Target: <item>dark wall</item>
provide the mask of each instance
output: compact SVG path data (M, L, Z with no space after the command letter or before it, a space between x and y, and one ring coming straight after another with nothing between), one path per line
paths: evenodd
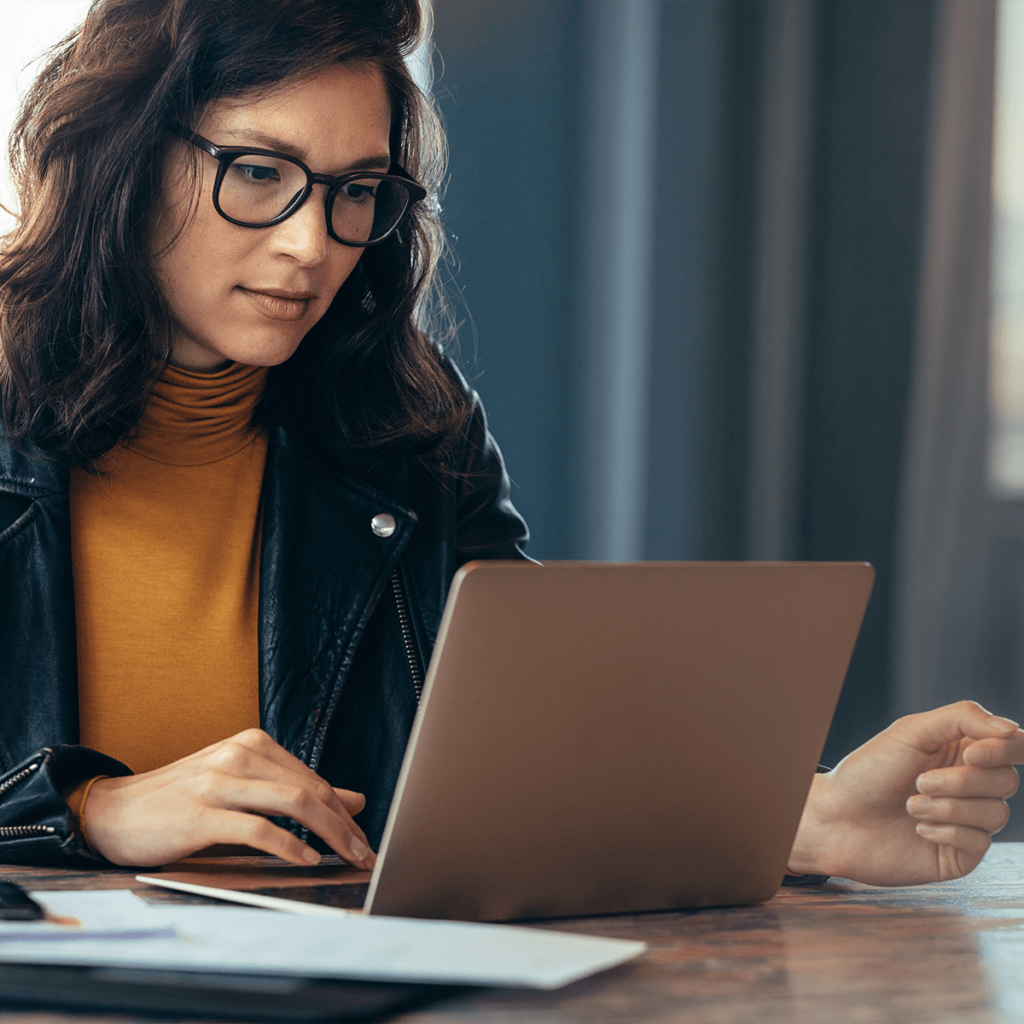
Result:
M801 321L800 427L795 441L792 558L868 560L875 564L879 578L825 757L834 760L889 719L893 551L916 301L934 5L930 0L811 0L810 110L804 252L808 269ZM581 211L602 203L629 202L630 182L609 181L597 194L585 194L579 167L585 83L593 78L586 21L600 5L580 0L435 0L437 93L449 130L452 174L444 206L460 266L455 279L464 302L463 363L475 375L516 484L515 499L533 529L532 554L548 558L596 557L584 542L590 509L572 483L587 442L577 409L589 339L580 335L580 273L590 254L579 250ZM759 204L773 201L759 189L763 159L763 98L772 7L757 0L650 0L657 26L654 112L658 128L653 160L654 218L649 296L650 331L642 352L648 384L643 554L663 559L750 557L752 399Z
M935 6L930 0L858 0L820 4L811 233L802 510L797 557L813 560L869 560L876 566L876 586L837 714L826 757L832 760L888 723L897 518L923 231L926 134Z
M559 0L435 0L435 93L448 127L451 177L443 206L458 266L455 282L465 322L461 335L462 361L481 393L516 486L513 498L532 526L531 554L544 558L595 557L584 545L588 509L580 507L577 470L588 441L579 418L581 371L590 355L589 339L580 333L580 270L590 254L580 249L580 224L588 204L629 203L631 182L610 181L599 196L582 195L580 160L588 4ZM653 170L656 193L655 256L650 290L652 327L646 370L650 378L649 453L656 471L649 474L647 555L660 558L698 557L700 549L704 432L704 372L710 340L708 260L713 202L712 148L717 24L710 3L660 3L656 93L668 130L659 132Z
M716 173L721 105L719 79L722 23L713 3L659 3L659 38L656 82L659 126L655 169L656 209L651 299L652 311L649 359L650 400L648 449L651 469L647 483L645 557L652 559L693 559L701 557L704 541L708 492L706 453L710 439L708 382L714 347L713 297L715 216L719 193Z
M460 334L461 362L485 400L491 426L502 448L516 488L512 497L529 522L532 534L531 553L538 557L564 557L572 548L572 523L566 501L571 422L567 400L573 351L573 254L576 219L575 194L578 15L574 4L541 0L437 0L434 38L441 59L435 61L435 94L447 125L450 150L450 180L444 200L445 220L458 266L452 295L464 324Z

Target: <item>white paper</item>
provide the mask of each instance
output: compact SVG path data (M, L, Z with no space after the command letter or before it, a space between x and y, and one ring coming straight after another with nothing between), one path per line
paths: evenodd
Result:
M177 905L148 905L132 894L126 894L143 906L147 922L158 921L178 937L127 941L83 939L74 943L0 942L0 961L94 965L375 980L555 988L632 959L645 950L646 944L513 926L416 920L370 916L300 917L258 909ZM99 893L33 893L34 898L54 912L75 914L76 900Z
M47 900L38 900L51 916L76 919L80 924L58 924L48 920L19 922L0 920L0 948L11 942L25 942L102 939L106 941L131 940L154 937L171 938L176 934L162 919L149 913L151 907L128 890L94 891L83 892L55 892L46 894Z

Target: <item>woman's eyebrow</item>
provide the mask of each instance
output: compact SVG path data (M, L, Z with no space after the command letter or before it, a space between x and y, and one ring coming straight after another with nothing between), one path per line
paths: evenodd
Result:
M254 143L260 148L270 149L309 162L305 150L279 137L254 129L240 129L231 133ZM366 156L355 161L343 168L336 170L335 177L353 170L387 170L391 165L391 159L388 154Z

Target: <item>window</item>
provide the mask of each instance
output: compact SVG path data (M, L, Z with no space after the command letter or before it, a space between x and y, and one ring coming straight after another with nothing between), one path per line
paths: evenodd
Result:
M37 73L40 55L83 21L89 6L89 0L47 0L46 4L35 0L2 0L2 31L0 35L0 130L2 134L2 154L0 160L0 204L9 210L13 209L13 194L9 180L6 155L7 141L16 116L20 98ZM13 218L0 209L0 235L13 227Z
M1024 497L1024 4L1018 0L1000 0L995 117L995 140L991 339L992 348L989 477L992 491L998 497Z

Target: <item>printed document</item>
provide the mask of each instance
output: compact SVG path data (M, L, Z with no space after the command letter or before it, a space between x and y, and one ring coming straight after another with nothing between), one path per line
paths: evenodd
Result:
M128 891L33 892L32 896L53 916L81 920L81 933L76 941L43 941L11 935L0 942L0 962L48 963L392 981L531 987L553 989L637 957L646 949L645 943L571 934L543 929L490 924L418 920L356 915L328 917L295 916L262 909L171 904L151 905ZM134 936L129 939L90 933L91 922L102 919L108 932L113 924ZM34 922L19 928L44 927L46 922ZM146 931L157 933L147 939L134 935Z

